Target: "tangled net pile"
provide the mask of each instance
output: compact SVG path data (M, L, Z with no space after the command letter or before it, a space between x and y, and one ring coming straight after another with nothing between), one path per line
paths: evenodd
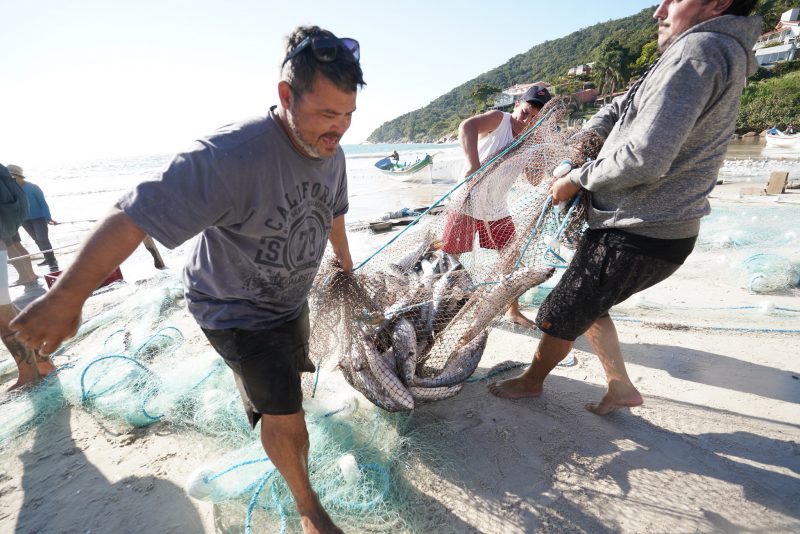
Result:
M322 264L310 300L313 312L311 354L337 356L339 367L348 382L375 404L389 411L412 410L417 402L443 399L457 394L479 363L486 343L488 325L522 293L548 279L561 260L558 254L559 242L574 243L581 235L585 210L579 199L562 209L553 206L549 194L554 169L567 159L577 166L596 155L602 143L596 134L584 130L570 137L556 126L568 111L564 102L554 99L540 112L539 119L510 146L487 160L483 166L447 193L433 208L449 197L446 209L438 213L430 208L400 234L356 268L351 276L343 274L332 262ZM490 198L505 190L510 219L492 222L463 218ZM493 250L476 248L457 257L441 249L444 232L454 233L471 243L476 231Z
M120 284L102 297L108 303L81 326L76 336L53 355L57 370L36 386L11 392L0 398L0 452L15 451L14 441L43 425L66 407L85 411L103 421L103 426L123 433L138 428L187 432L187 445L195 452L209 446L220 456L199 467L185 484L188 495L216 504L216 521L230 527L225 531L300 532L300 520L285 482L265 455L257 431L252 430L245 415L232 373L209 345L184 306L181 280L165 272L141 285ZM441 454L435 449L432 427L413 414L390 414L343 394L341 380L324 381L314 399L305 399L304 408L310 440L309 469L316 493L337 524L349 531L417 532L427 529L417 512L433 506L423 502L406 480L406 474L415 464L435 464ZM16 368L11 358L0 363L0 376L14 375ZM439 423L435 435L442 433Z

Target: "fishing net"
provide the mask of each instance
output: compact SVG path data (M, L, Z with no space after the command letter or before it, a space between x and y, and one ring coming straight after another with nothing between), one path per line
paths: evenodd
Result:
M310 300L314 312L310 353L323 359L334 355L347 382L377 405L389 411L412 410L417 403L442 399L456 395L480 362L491 322L524 292L551 278L555 267L563 265L560 246L573 247L582 234L585 209L579 198L568 206L553 207L549 194L554 169L567 160L576 166L597 155L602 142L594 133L585 130L570 136L557 127L567 110L563 101L553 99L540 113L540 118L511 145L488 159L476 172L467 177L404 230L356 268L352 275L345 275L330 260L320 269ZM447 199L451 200L442 211L433 210Z

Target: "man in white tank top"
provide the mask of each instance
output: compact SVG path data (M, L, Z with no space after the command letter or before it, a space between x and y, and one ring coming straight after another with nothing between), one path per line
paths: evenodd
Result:
M498 250L504 248L515 235L515 229L506 200L506 196L517 176L509 175L501 181L470 188L464 188L462 193L453 198L453 205L458 205L460 213L450 212L443 233L444 251L456 256L472 250L475 233L479 234L479 243L482 248ZM525 129L551 97L547 89L540 85L533 85L516 101L512 114L494 109L462 121L459 128L459 140L466 159L463 177L471 175L490 157L509 146ZM532 328L535 324L521 313L518 302L514 301L508 310L507 317L511 322Z

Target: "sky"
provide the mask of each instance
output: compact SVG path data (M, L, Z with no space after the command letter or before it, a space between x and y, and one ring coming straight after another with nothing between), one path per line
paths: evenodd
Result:
M0 0L0 74L0 162L22 165L34 158L37 163L173 153L223 125L265 113L277 100L277 86L285 36L300 24L315 24L360 42L366 87L360 92L351 128L342 140L344 144L362 143L375 128L397 116L421 108L444 93L544 41L555 39L596 23L631 15L656 4L655 0L564 0L514 5L464 0L347 1L163 0L38 0L34 2Z

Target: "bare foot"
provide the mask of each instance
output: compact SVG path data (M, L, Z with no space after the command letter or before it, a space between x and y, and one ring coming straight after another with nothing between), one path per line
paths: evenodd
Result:
M524 327L529 328L535 328L535 323L520 313L513 313L510 309L505 316L506 320L514 324L518 324Z
M51 359L47 358L46 359L39 357L42 359L37 359L37 367L39 371L40 376L43 378L49 375L56 370L56 368Z
M620 382L612 382L609 386L609 390L599 403L588 403L584 406L587 410L601 416L606 415L616 410L638 406L643 404L643 400L640 394L632 384L627 384Z
M530 379L524 374L514 378L495 382L487 386L490 392L494 395L503 398L509 398L514 399L530 397L537 397L541 395L543 391L543 384Z
M297 503L298 511L300 515L301 524L304 534L343 534L343 531L337 527L319 502L318 498L315 494L313 499L304 504Z
M24 279L19 279L13 282L8 285L9 288L14 287L31 284L31 283L39 281L38 280L38 276L34 275L32 278Z
M324 509L320 508L317 513L301 514L300 518L302 527L304 534L343 534L343 531L335 525Z
M7 392L15 391L16 390L21 390L25 388L32 387L37 384L42 380L42 377L37 375L38 376L26 376L24 377L20 376L16 382L12 386L8 388Z

